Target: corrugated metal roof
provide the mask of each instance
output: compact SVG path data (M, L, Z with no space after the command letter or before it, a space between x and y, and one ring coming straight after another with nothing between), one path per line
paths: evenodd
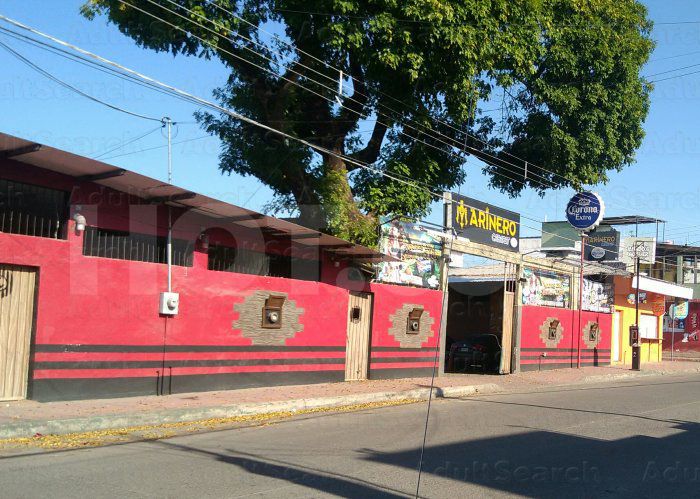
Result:
M296 244L303 246L319 246L339 256L365 262L396 261L392 257L366 247L293 223L269 216L200 194L121 168L96 160L6 134L0 132L0 159L7 158L72 177L87 179L97 184L122 192L146 199L156 198L166 200L168 204L189 209L220 220L222 224L229 223L244 227L264 229L280 236L290 236Z

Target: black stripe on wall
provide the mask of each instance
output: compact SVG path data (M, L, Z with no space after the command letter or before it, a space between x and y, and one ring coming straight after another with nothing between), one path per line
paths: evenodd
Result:
M370 358L371 363L385 363L404 362L408 363L413 362L434 362L436 357L375 357Z
M523 352L574 352L578 352L578 348L543 348L521 348L520 351ZM594 350L600 352L609 352L611 349L601 348L582 348L580 352L593 352Z
M36 344L34 351L40 353L89 352L140 353L153 352L293 352L324 351L345 352L345 346L278 346L248 345L244 346L218 345L105 345L69 344Z
M537 363L529 364L521 364L520 367L521 371L526 371L547 370L553 369L576 368L576 362L575 362L557 363L542 363L541 366ZM594 362L582 362L580 366L589 367L605 367L611 364L608 362L592 363Z
M342 382L344 378L344 370L336 371L274 372L252 373L229 373L198 375L179 375L163 379L164 393L182 393L219 390L227 390L273 386L296 385L333 382ZM53 401L152 395L156 395L157 379L153 377L123 378L77 378L41 379L32 381L30 398L42 402Z
M438 351L436 347L407 348L395 347L371 347L372 352L399 352L414 351L429 352L433 352Z
M150 368L162 368L165 362L165 367L179 368L194 367L250 366L295 365L322 364L332 364L345 365L345 357L339 358L263 359L214 359L133 361L42 361L34 363L34 370L97 369L127 369ZM371 359L371 363L412 362L434 362L434 357L388 357L386 358Z
M577 360L577 356L567 357L561 356L553 357L529 356L521 355L520 358L522 360L537 360L542 359L543 362L553 360L561 360L559 361L568 360L572 359L575 363ZM610 360L610 355L598 355L597 359L602 361L605 360ZM584 360L594 360L597 356L589 355L583 356L582 354L581 359Z
M379 369L370 369L369 379L392 379L414 377L430 377L433 372L433 367L427 367L425 368L401 368Z
M34 370L51 369L126 369L149 368L162 368L165 362L165 367L210 367L233 366L258 366L281 365L328 364L345 364L345 358L305 358L301 359L220 359L184 360L130 361L43 361L34 363Z

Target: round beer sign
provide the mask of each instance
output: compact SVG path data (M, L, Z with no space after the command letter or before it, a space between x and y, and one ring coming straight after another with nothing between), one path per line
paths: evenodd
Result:
M566 215L568 222L576 229L582 231L589 231L596 227L603 219L605 208L602 198L596 193L588 191L584 191L574 195L567 204Z

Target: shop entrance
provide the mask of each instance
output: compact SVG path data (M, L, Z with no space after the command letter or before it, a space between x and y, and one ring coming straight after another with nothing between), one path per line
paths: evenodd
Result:
M454 272L449 281L448 306L447 312L445 348L445 373L473 373L494 374L511 372L512 343L515 306L515 265L502 262L491 261L488 263L464 268Z

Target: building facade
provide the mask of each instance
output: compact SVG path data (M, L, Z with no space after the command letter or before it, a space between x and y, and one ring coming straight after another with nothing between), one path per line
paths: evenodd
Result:
M59 400L157 394L290 384L427 375L432 374L439 332L442 297L441 291L371 282L366 267L385 258L375 251L300 226L237 207L83 157L4 135L0 139L0 306L3 319L0 328L0 399ZM159 313L159 296L169 288L180 297L176 314ZM172 227L172 266L167 268L168 227ZM416 328L410 327L409 317L418 317Z

